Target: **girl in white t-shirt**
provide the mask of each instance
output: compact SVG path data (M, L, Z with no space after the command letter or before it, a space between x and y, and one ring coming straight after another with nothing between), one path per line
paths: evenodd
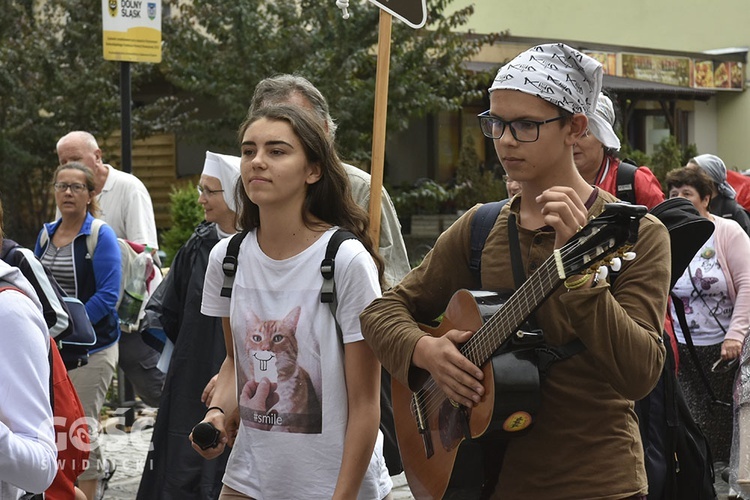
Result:
M231 299L220 296L224 277L222 266L229 239L221 241L212 249L206 274L201 310L205 315L223 317L227 354L206 419L221 432L218 446L205 450L193 445L206 459L218 456L227 444L233 445L220 498L288 499L305 498L355 498L375 500L388 496L392 485L382 455L382 438L378 432L380 366L369 346L363 341L358 314L380 293L383 263L376 254L368 234L367 214L353 202L346 174L322 125L302 107L272 106L255 111L240 127L241 153L241 182L236 189L240 205L240 225L249 232L241 244ZM345 240L336 254L335 276L339 334L328 304L319 302L323 279L320 268L328 241L338 227L352 231L360 240Z

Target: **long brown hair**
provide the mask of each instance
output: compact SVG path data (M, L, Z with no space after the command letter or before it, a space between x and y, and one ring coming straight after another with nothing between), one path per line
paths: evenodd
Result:
M288 123L302 144L308 163L318 163L322 175L317 182L308 186L302 210L302 220L309 229L318 226L310 215L329 224L351 231L361 241L376 263L380 280L382 285L384 265L374 246L369 234L369 215L353 200L349 179L329 137L319 121L309 112L297 106L283 105L272 105L259 109L255 109L241 125L238 132L239 143L242 142L244 134L249 126L261 118ZM236 184L236 198L238 202L239 223L242 229L250 230L260 226L259 207L249 199L244 187L244 183L241 181Z

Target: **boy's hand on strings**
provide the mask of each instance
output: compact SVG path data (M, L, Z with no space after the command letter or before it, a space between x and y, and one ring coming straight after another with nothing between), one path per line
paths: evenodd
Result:
M454 402L469 407L475 406L484 394L484 388L481 383L483 376L482 371L470 361L458 350L457 346L466 342L474 333L470 331L451 330L441 337L423 336L416 344L412 360L413 364L428 371L445 395Z

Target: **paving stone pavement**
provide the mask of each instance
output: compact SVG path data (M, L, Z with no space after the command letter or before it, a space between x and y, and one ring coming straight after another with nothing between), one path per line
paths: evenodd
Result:
M117 468L104 494L103 500L133 500L136 495L150 445L152 430L149 426L152 417L140 415L131 431L127 433L120 430L116 427L118 419L105 420L102 424L103 432L101 439L103 456L115 463ZM395 500L410 500L414 499L408 487L404 473L393 477L394 487L392 492ZM718 500L727 500L728 490L728 485L717 476L716 488L718 495Z
M144 469L152 435L152 429L147 427L150 422L139 416L133 429L128 433L120 430L114 425L118 422L117 418L102 422L103 432L100 438L104 458L112 461L117 468L103 496L103 500L131 500L135 499L142 473ZM414 500L406 482L405 475L401 474L392 478L394 483L393 496L395 500Z

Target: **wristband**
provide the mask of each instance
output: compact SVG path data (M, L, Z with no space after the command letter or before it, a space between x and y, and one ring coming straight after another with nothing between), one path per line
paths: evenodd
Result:
M580 278L574 281L569 283L567 279L564 282L564 286L569 290L574 290L580 288L586 284L590 278L590 274L585 274Z
M223 409L217 406L212 406L208 408L205 414L206 415L212 410L217 410L224 414L224 413Z

